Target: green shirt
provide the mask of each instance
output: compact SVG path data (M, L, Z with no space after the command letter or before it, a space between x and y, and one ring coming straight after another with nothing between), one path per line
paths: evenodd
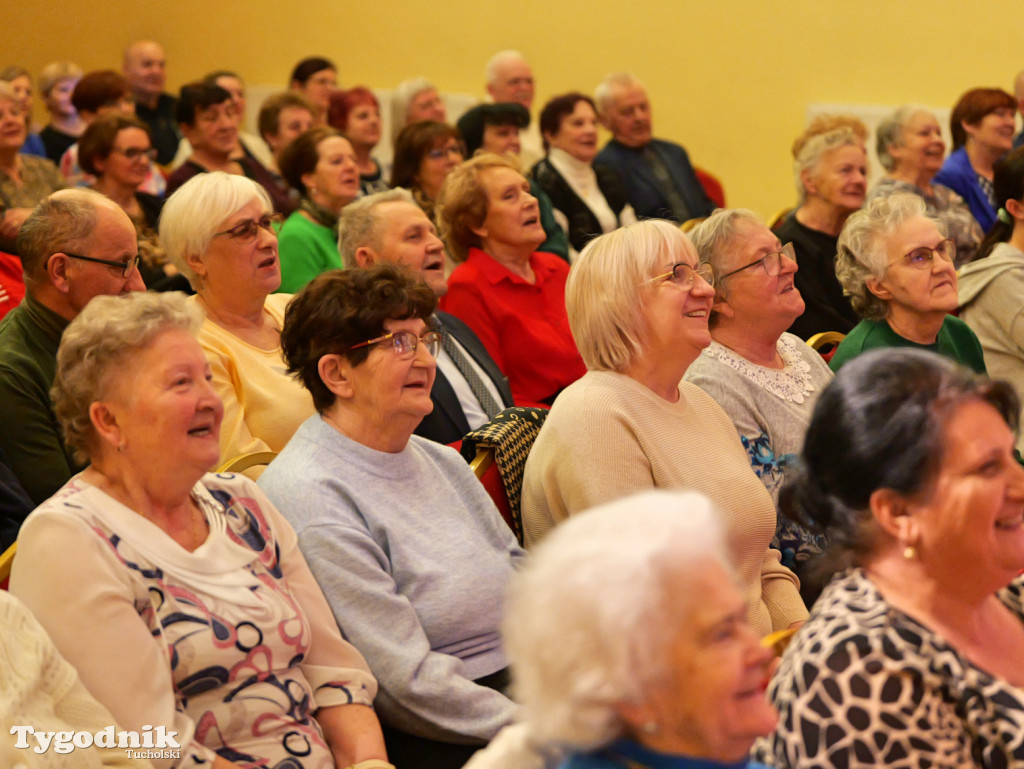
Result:
M830 362L832 370L838 372L841 366L861 353L871 349L891 347L908 347L934 352L951 359L981 374L987 374L982 348L976 336L964 322L953 316L947 315L940 329L935 344L920 344L907 339L894 332L885 320L862 320L850 332L838 347Z
M21 304L10 312L0 324L0 445L10 467L33 502L38 505L50 497L74 474L83 468L65 447L51 403L49 392L55 376L57 350L68 321L35 300L27 293Z
M315 277L326 271L343 267L337 245L337 235L332 229L311 221L297 211L289 216L281 229L278 242L282 280L278 293L296 293Z

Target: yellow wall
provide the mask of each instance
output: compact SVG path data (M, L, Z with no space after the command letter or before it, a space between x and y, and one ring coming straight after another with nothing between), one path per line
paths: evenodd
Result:
M992 0L977 4L956 0L704 0L657 0L605 2L582 0L444 0L434 3L410 0L276 0L55 0L8 0L3 11L4 41L0 64L19 63L36 72L49 60L68 57L87 69L118 66L125 43L143 37L160 40L168 51L170 88L222 66L240 71L250 84L283 84L296 60L314 53L334 58L343 84L391 88L407 77L424 74L445 90L482 93L482 68L492 52L504 48L520 48L533 65L539 88L537 107L549 96L575 88L589 92L608 71L630 68L647 83L654 109L655 134L684 143L697 163L722 177L730 205L749 205L767 216L793 201L789 146L802 127L807 103L897 104L909 101L950 106L964 89L980 85L1010 88L1014 74L1024 66L1024 25L1020 21L1021 0Z

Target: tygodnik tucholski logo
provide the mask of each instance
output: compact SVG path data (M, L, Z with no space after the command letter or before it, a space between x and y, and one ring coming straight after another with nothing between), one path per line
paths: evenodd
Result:
M13 747L20 749L30 749L40 755L52 749L55 753L64 754L80 749L95 747L109 749L123 749L132 758L163 759L180 759L180 748L175 730L168 732L164 726L153 727L145 724L142 731L115 731L115 726L109 726L97 732L47 731L38 731L31 725L17 725L11 727L10 734L17 736Z

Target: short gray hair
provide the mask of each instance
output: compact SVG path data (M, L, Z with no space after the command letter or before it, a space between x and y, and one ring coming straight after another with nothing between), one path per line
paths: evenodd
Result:
M89 412L90 405L106 396L122 365L130 363L138 352L144 349L164 330L181 329L196 335L203 321L202 311L179 292L156 293L134 292L117 296L96 296L64 330L57 356L57 370L51 395L66 444L72 450L77 461L88 462L96 451L95 434Z
M417 77L402 82L392 93L391 100L391 120L393 140L406 124L408 113L409 105L418 94L431 89L436 90L436 86L424 77Z
M795 183L801 205L806 197L806 190L802 178L803 171L807 171L813 176L825 155L844 146L852 145L864 148L867 135L867 130L862 121L852 116L834 115L820 115L812 121L805 131L795 140L793 147Z
M849 297L853 308L862 318L880 320L887 316L888 304L873 294L867 287L866 282L869 277L881 279L888 266L888 257L884 241L912 218L923 217L933 222L945 234L944 224L926 214L926 205L919 196L907 193L897 193L889 196L875 198L848 218L838 239L838 252L835 263L835 271L845 295Z
M69 61L55 61L44 66L40 73L38 85L41 96L46 97L59 82L68 79L79 80L84 73L82 69L74 63Z
M697 492L650 491L595 508L556 527L532 553L530 562L510 582L503 626L503 641L514 676L513 693L524 704L531 731L539 740L585 751L606 744L622 734L625 725L615 710L618 703L641 700L670 664L668 648L689 617L667 615L664 607L669 594L687 593L688 587L678 579L680 565L699 575L710 559L733 571L726 553L722 525L709 500Z
M724 283L717 277L727 272L723 264L726 258L733 255L742 245L736 242L741 229L750 226L766 226L762 220L750 209L736 208L738 209L717 209L689 233L691 239L697 251L700 261L709 263L716 277L715 284L716 295L725 298L727 294ZM718 322L719 313L713 311L709 317L709 326L713 327Z
M675 253L693 248L688 237L675 225L664 220L650 219L622 227L592 240L583 249L569 274L565 300L570 328L581 356L589 370L623 371L642 351L646 343L643 304L642 298L651 285L649 280L659 268L675 260Z
M97 207L103 205L113 205L110 200L98 192L85 188L72 188L55 192L43 199L36 205L19 230L16 247L21 258L24 274L29 282L42 280L48 258L56 252L81 251L91 238L98 221Z
M517 50L511 49L507 49L494 54L485 66L485 82L488 86L498 81L498 69L504 64L510 61L521 61L526 63L525 57Z
M188 256L205 256L214 234L223 221L254 200L261 200L266 214L274 211L268 194L262 186L245 177L217 171L199 174L186 182L169 197L162 210L159 225L159 236L168 256L177 269L184 275L194 289L198 287L198 277L187 261Z
M352 269L359 267L355 257L357 248L369 246L376 250L380 249L382 235L376 217L376 209L383 204L397 202L406 202L415 205L415 201L409 191L403 188L395 188L357 199L343 208L339 222L338 248L345 268Z
M880 122L876 129L876 152L880 163L887 171L891 171L895 168L896 162L889 152L890 148L902 146L905 140L904 131L911 120L918 115L923 113L934 117L934 113L925 106L917 104L908 104L900 107Z
M616 87L638 86L646 90L644 85L634 74L627 72L617 72L609 74L595 89L594 97L599 113L603 114L610 108L612 100L612 90Z

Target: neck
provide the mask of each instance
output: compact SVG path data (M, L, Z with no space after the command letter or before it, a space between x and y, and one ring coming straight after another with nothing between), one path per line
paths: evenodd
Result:
M808 196L796 212L796 217L799 222L808 228L819 231L834 237L838 236L846 220L852 212L841 209L818 197Z
M689 366L699 355L698 350L682 359L679 349L670 356L653 350L646 350L632 360L622 372L649 389L667 402L674 403L679 400L679 384Z
M159 472L160 483L155 483L144 473L138 472L125 454L118 453L112 449L104 448L101 452L102 456L94 461L84 472L84 479L102 490L127 507L140 514L158 525L188 509L190 492L202 474Z
M368 171L372 172L376 168L376 164L371 157L371 153L375 145L359 144L350 141L352 145L357 164L359 165L361 171Z
M85 127L85 124L77 112L70 115L53 115L52 125L55 129L72 136L80 136Z
M0 150L0 169L12 175L16 174L20 166L20 161L17 149L9 149L5 148Z
M501 264L507 269L530 283L534 283L536 278L530 263L530 257L532 250L528 251L490 242L484 242L481 248L486 254Z
M151 109L155 109L159 103L160 93L151 94L147 93L135 92L135 101Z
M267 295L255 296L240 292L229 292L227 297L222 296L216 291L212 291L208 286L198 297L211 321L224 328L229 329L261 330L271 319L263 311Z
M934 311L926 313L911 312L896 304L890 304L888 313L885 319L893 331L902 337L916 343L929 345L934 344L947 314L945 311Z
M971 165L975 172L989 180L993 179L993 168L995 163L1003 154L988 147L982 145L970 139L965 145L965 149Z
M337 400L334 405L324 412L321 417L325 423L355 442L374 450L386 453L399 453L405 449L413 432L421 420L406 416L397 417L393 415L375 414L365 414Z
M902 168L898 168L887 174L890 178L911 184L930 194L931 192L931 181L934 177L934 173L922 169Z
M107 176L103 176L97 178L93 185L93 189L103 194L119 205L123 209L127 209L133 205L136 188L134 186L121 183Z
M331 196L318 192L309 194L310 200L315 204L339 216L343 208L350 203L354 199Z
M1008 244L1021 251L1024 251L1024 222L1016 221L1010 239L1009 237Z
M219 170L226 171L234 165L231 159L231 152L224 152L212 151L208 149L199 149L193 148L193 153L190 159L209 170Z
M755 365L775 369L784 369L784 363L778 351L778 341L784 330L768 329L755 325L742 327L728 319L723 319L710 328L711 338Z

